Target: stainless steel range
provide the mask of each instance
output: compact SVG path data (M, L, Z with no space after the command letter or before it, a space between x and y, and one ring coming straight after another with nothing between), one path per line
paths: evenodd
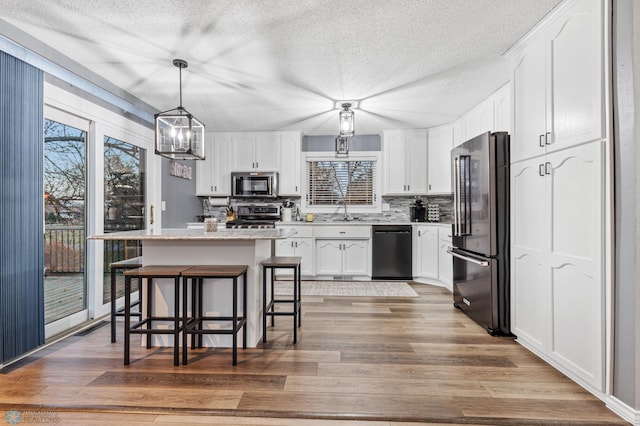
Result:
M247 205L238 205L236 211L237 215L237 219L226 223L226 228L245 228L258 229L275 228L275 222L280 219L280 208L278 205L270 204L249 204Z

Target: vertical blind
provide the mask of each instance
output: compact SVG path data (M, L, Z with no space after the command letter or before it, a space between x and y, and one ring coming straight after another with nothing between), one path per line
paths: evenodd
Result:
M327 161L306 161L308 184L307 201L309 205L322 206L330 206L344 202L348 205L358 205L362 206L373 205L376 200L375 188L376 176L376 161L370 160L346 160L340 161L331 160Z
M43 210L43 72L5 53L0 51L0 365L44 343Z

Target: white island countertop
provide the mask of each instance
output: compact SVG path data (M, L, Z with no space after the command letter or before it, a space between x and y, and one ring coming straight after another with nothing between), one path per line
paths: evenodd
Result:
M192 240L209 241L232 240L242 241L245 240L268 240L283 239L293 234L293 232L281 229L229 229L219 226L216 232L208 233L204 233L202 229L170 228L151 230L142 230L126 231L91 235L87 239L96 240L149 240L153 241L172 240L177 241Z

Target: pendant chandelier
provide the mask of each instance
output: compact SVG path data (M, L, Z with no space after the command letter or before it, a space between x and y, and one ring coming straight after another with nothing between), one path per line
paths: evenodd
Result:
M204 149L204 136L205 126L191 114L182 106L182 69L187 68L188 64L186 61L179 59L173 59L173 65L179 68L180 84L179 88L180 104L178 107L155 115L155 153L162 156L175 160L186 160L191 159L200 160L204 160L205 156Z
M336 138L335 143L335 152L336 156L347 156L349 152L349 138L353 136L355 131L354 112L350 109L353 103L345 102L341 104L342 109L339 114L339 134Z
M349 152L349 139L348 137L338 136L337 138L336 136L336 141L335 152L336 156L347 156Z
M352 105L351 103L343 103L342 106L343 110L341 110L339 115L340 125L340 130L339 137L352 137L355 131L354 112L350 109Z

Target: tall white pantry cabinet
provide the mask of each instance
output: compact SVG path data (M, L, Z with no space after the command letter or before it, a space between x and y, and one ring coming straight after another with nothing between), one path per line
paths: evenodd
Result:
M608 59L605 54L606 28L605 0L576 0L563 3L554 13L507 54L513 65L513 129L511 140L511 270L512 330L519 342L596 394L606 391L606 304L607 286L606 271L607 174L609 76L605 70Z

